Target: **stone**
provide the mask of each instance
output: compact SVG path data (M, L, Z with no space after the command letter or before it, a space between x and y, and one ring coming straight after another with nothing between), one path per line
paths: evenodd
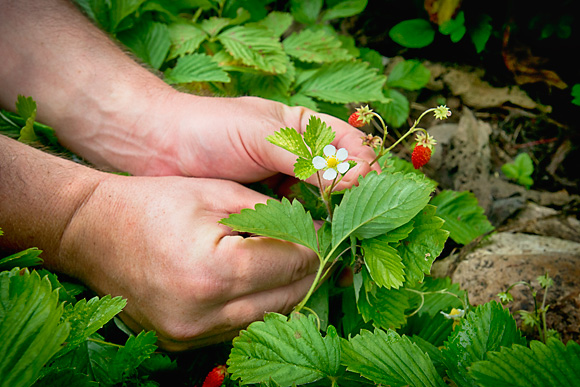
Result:
M506 290L511 285L519 281L525 281L531 284L540 296L540 301L543 294L536 278L547 273L554 280L554 285L548 289L547 303L551 305L547 315L548 327L557 329L565 342L570 339L580 342L580 280L580 243L558 238L520 233L504 232L493 234L476 249L467 255L458 263L451 265L446 261L458 258L453 256L447 257L440 262L436 261L432 274L435 276L448 274L449 269L452 281L459 284L461 288L468 291L470 301L474 306L493 300L499 300L497 294ZM512 313L518 310L534 311L533 295L526 286L518 285L510 291L515 300L508 305ZM516 319L521 327L521 322L516 313Z

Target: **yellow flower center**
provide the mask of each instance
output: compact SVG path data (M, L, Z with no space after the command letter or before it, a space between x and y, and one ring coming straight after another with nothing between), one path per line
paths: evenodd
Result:
M331 156L326 159L328 168L335 168L339 163L338 159L334 156Z

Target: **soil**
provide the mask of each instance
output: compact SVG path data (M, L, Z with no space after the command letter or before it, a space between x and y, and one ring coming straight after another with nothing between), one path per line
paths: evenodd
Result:
M418 59L431 70L432 78L428 86L416 92L404 92L411 103L410 125L426 108L438 106L443 100L454 114L444 123L421 121L439 142L438 148L424 172L440 184L440 189L468 190L474 193L497 231L507 231L511 236L524 234L576 243L580 242L580 227L578 222L580 203L579 132L574 114L580 111L577 105L572 104L571 88L580 78L577 64L569 58L571 43L580 41L578 32L566 39L551 37L541 40L534 31L522 27L535 17L534 11L518 12L510 8L503 17L510 20L489 41L484 51L478 55L468 38L453 44L448 37L437 34L436 41L426 48L411 50L394 44L382 26L425 15L412 14L407 3L398 10L396 3L389 2L389 14L372 8L378 6L370 1L365 13L343 25L343 29L356 38L359 45L375 49L383 55L388 63L386 73L398 60ZM532 250L504 252L487 265L498 267L501 275L483 270L480 262L471 261L471 268L461 262L482 247L479 240L469 246L449 245L436 263L437 269L468 286L467 292L478 292L473 298L478 302L488 301L509 281L528 280L533 282L546 266L550 266L555 283L547 317L548 327L557 330L565 341L571 339L580 342L580 284L563 271L580 268L580 248L565 253L566 265L560 265L562 252L557 251L555 257L543 251ZM525 151L534 162L533 185L529 190L510 181L501 173L501 167ZM512 310L532 308L532 295L522 293L521 298ZM409 159L408 148L400 147L399 156ZM518 268L511 273L506 265ZM455 275L459 265L463 274ZM516 275L530 278L512 278Z

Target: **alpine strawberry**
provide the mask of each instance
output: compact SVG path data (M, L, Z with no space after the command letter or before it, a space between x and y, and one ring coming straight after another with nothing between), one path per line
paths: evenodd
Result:
M365 122L360 118L360 114L357 112L355 112L351 114L348 120L349 124L357 128L360 128L364 126L365 124Z
M217 387L221 386L225 378L226 372L226 365L221 365L217 366L210 371L203 382L202 387Z
M427 164L431 157L432 152L431 149L422 145L416 145L412 153L412 163L415 169L418 169Z

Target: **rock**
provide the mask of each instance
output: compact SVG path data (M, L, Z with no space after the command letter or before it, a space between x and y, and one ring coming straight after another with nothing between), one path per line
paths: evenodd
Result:
M468 291L470 302L474 305L482 304L493 299L498 300L497 294L506 290L511 285L519 281L527 281L543 296L536 278L547 273L555 282L548 292L547 303L551 305L547 315L548 328L558 329L565 342L570 339L580 342L580 284L578 280L580 276L580 243L552 237L504 232L494 234L455 266L453 271L454 264L450 264L458 256L451 256L435 263L432 273L435 276L450 274L452 280ZM533 311L534 307L533 297L529 289L521 284L511 290L514 300L509 306L511 311L524 310Z

